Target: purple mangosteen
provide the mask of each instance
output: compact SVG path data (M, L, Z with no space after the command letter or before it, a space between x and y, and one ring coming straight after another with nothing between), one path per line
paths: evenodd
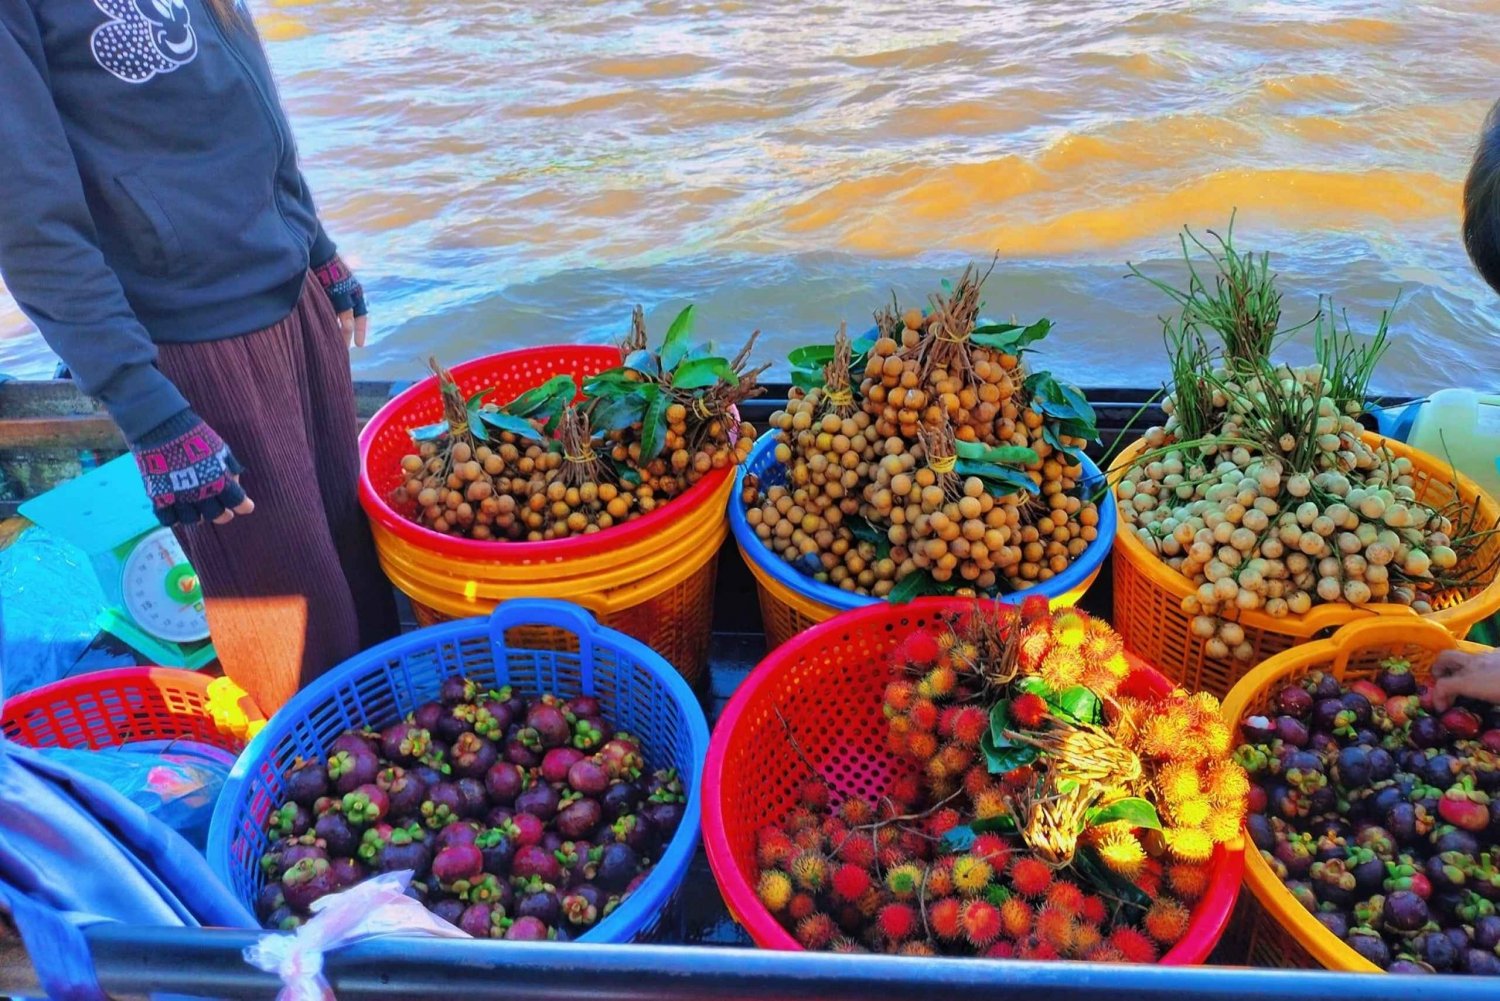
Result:
M369 874L363 864L351 858L335 858L330 863L335 881L340 889L352 886L363 880Z
M510 875L512 865L517 849L514 841L502 828L491 828L480 834L475 843L482 853L484 871L503 877Z
M403 720L385 729L381 734L381 752L387 760L403 766L408 766L416 763L431 749L431 735L412 722Z
M325 858L305 858L292 865L280 878L287 906L296 911L305 913L316 900L340 889L329 861Z
M601 888L607 890L621 890L636 876L640 868L640 861L636 852L627 845L616 842L604 846L598 865L596 881Z
M477 684L461 676L453 676L444 680L439 690L439 701L445 706L453 707L463 703L472 702L478 695L479 689Z
M373 783L380 770L380 763L376 755L368 751L351 750L346 748L331 755L327 765L328 777L332 781L335 792L341 796L353 791L360 786Z
M584 798L570 803L557 813L554 822L558 833L566 839L574 840L585 837L597 828L603 819L602 810L597 800Z
M263 924L274 911L285 906L285 899L279 879L275 881L267 882L257 894L255 909L257 917Z
M432 913L441 919L456 926L458 925L464 912L467 908L462 901L450 898L437 901L430 906Z
M1307 745L1310 735L1307 725L1292 716L1283 715L1277 717L1275 722L1276 728L1276 737L1286 745L1299 748Z
M1263 715L1252 715L1245 718L1241 724L1241 732L1244 740L1252 744L1261 744L1268 743L1277 736L1277 730L1276 723L1270 717Z
M606 819L613 820L622 815L634 812L643 798L640 789L632 782L612 782L604 791L601 804ZM594 784L591 779L590 784Z
M1366 960L1378 967L1384 968L1389 964L1391 958L1389 948L1379 933L1373 929L1365 927L1350 929L1345 938L1346 943Z
M558 706L536 703L531 706L526 715L526 725L528 729L535 731L542 747L549 748L561 747L569 743L573 735L572 723Z
M526 769L538 767L541 760L541 756L538 750L534 750L525 743L521 735L529 731L518 731L517 735L507 738L502 751L505 760Z
M426 799L427 787L420 777L394 766L382 771L377 777L376 784L384 790L388 798L391 816L399 818L419 816L421 804Z
M1446 734L1438 720L1430 716L1422 716L1412 721L1409 728L1408 735L1411 742L1419 748L1433 748L1441 746L1446 741Z
M523 879L536 877L547 883L555 885L562 880L562 867L555 854L539 845L531 845L517 849L512 864L512 874Z
M585 760L583 752L571 747L564 746L550 749L545 753L541 765L541 777L546 782L559 785L568 781L570 770L576 763Z
M1397 891L1385 899L1384 919L1388 928L1398 932L1415 932L1424 926L1430 918L1426 901L1411 891Z
M559 806L560 798L556 789L545 783L538 783L523 791L515 800L515 808L518 813L529 813L544 821L551 820L556 814Z
M526 786L526 776L522 769L512 762L506 761L494 763L485 775L486 790L492 804L510 805Z
M471 821L461 821L448 824L432 838L434 850L441 851L450 845L469 844L475 844L482 830L477 824Z
M518 916L534 917L549 925L555 924L561 915L560 898L554 890L542 890L521 896L516 906Z
M327 752L330 756L341 751L349 751L355 753L367 753L378 756L381 750L379 735L371 731L350 730L335 738L329 747Z
M286 794L294 803L311 809L319 798L325 796L329 789L328 776L323 763L313 761L304 763L290 771L286 778Z
M462 777L482 778L485 773L498 760L498 752L492 743L473 732L466 732L459 735L450 748L448 759L455 775Z
M335 856L353 856L357 850L360 842L360 835L342 812L329 812L319 818L314 828L315 835L324 841L329 852Z
M512 941L546 941L550 938L548 926L535 917L525 916L516 919L505 932L504 939Z
M681 803L648 803L640 809L640 814L650 821L660 838L664 841L670 840L685 817L685 805ZM1331 788L1318 791L1327 794L1331 801L1333 796Z
M451 845L436 853L432 862L432 872L443 884L451 884L462 880L466 881L475 879L483 873L483 857L479 848L472 843Z
M458 780L456 785L462 799L464 815L468 817L480 817L485 813L489 805L483 781L475 778L465 777Z
M1312 710L1314 700L1311 694L1305 689L1296 685L1290 685L1280 690L1275 697L1275 704L1278 713L1300 719L1305 719Z

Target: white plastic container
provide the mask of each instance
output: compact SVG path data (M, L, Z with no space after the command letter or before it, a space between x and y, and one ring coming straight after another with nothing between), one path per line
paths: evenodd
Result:
M1409 444L1441 460L1450 460L1455 468L1472 479L1491 496L1500 497L1500 395L1455 388L1434 393L1419 407L1408 438Z

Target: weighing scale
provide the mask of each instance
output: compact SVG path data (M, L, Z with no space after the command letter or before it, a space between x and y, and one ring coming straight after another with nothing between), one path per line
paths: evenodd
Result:
M100 615L97 625L157 665L198 669L217 656L211 643L199 581L171 530L159 525L132 455L127 453L21 505L18 512L47 532L74 545L87 554L109 605Z

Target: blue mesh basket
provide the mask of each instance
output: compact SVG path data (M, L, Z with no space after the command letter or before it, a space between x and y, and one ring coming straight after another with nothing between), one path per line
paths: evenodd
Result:
M746 518L746 506L742 500L745 478L750 475L758 476L763 489L785 483L786 467L777 461L774 453L778 432L773 429L762 434L746 460L738 469L729 507L731 531L740 548L764 572L779 583L819 603L840 611L866 606L880 599L844 590L834 585L818 581L769 549L755 533ZM1054 600L1083 585L1102 565L1111 550L1117 527L1117 507L1112 491L1105 490L1099 504L1098 537L1063 572L1026 590L1025 594L1042 594ZM1081 461L1084 471L1081 483L1086 489L1097 490L1105 485L1104 475L1093 461L1085 455Z
M652 872L617 910L577 940L616 944L650 936L685 875L700 839L700 784L709 736L704 714L685 681L664 659L634 639L599 625L584 609L562 601L521 599L503 602L490 617L461 620L416 631L354 656L308 686L277 712L241 755L225 786L212 819L207 855L215 871L248 907L264 883L258 860L269 846L265 819L284 799L284 775L301 759L322 758L329 743L349 728L387 726L436 695L444 679L461 674L490 687L510 685L523 695L593 696L600 700L606 720L640 739L650 768L676 768L688 789L684 819ZM577 652L532 649L523 645L526 631L536 627L561 629L577 638Z

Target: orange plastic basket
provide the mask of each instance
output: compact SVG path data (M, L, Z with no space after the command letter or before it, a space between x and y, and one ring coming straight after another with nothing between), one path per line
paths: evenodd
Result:
M765 824L781 820L796 804L798 787L810 776L809 765L841 794L877 798L914 766L887 750L882 696L890 675L890 655L912 632L934 622L936 614L975 605L962 599L934 598L899 606L882 603L849 611L812 628L771 652L740 686L713 731L706 765L703 830L710 867L733 918L764 948L795 950L801 948L760 902L756 894L755 834ZM1216 850L1212 885L1194 909L1189 933L1161 961L1169 966L1203 963L1225 930L1239 892L1244 852L1238 844ZM1166 679L1137 660L1133 682L1164 692L1172 687Z
M1316 606L1307 613L1276 618L1260 610L1226 613L1241 625L1255 652L1249 662L1210 658L1191 630L1192 616L1182 610L1181 601L1195 590L1190 581L1147 550L1122 515L1116 538L1113 563L1114 623L1129 648L1188 690L1204 690L1223 697L1254 664L1353 622L1389 618L1413 625L1425 617L1462 639L1477 623L1500 611L1500 576L1478 592L1449 591L1440 595L1431 614L1422 617L1405 606L1381 603L1357 607L1341 603ZM1452 471L1436 458L1393 440L1368 432L1363 438L1372 447L1386 446L1394 456L1408 458L1413 463L1417 500L1439 508L1453 500L1455 480L1459 498L1479 508L1478 523L1487 527L1500 526L1500 505L1471 480ZM1114 483L1145 449L1143 440L1122 451L1109 472ZM1483 567L1500 557L1500 534L1489 537L1471 561Z
M29 747L56 747L96 750L138 741L189 739L237 753L245 747L248 730L256 730L265 718L243 692L234 704L235 723L215 711L214 679L191 671L154 667L134 667L86 674L58 681L6 700L0 726L7 738Z
M1458 648L1475 653L1489 649L1477 644L1459 642L1444 628L1436 623L1384 617L1344 626L1329 639L1308 643L1273 657L1240 679L1223 703L1223 715L1236 733L1245 717L1265 712L1274 692L1316 670L1331 673L1342 681L1375 677L1379 662L1391 657L1407 658L1420 681L1429 681L1431 664L1441 650ZM1257 850L1246 852L1245 880L1252 893L1241 902L1250 960L1255 965L1297 968L1325 968L1353 972L1383 972L1340 940L1295 900Z

